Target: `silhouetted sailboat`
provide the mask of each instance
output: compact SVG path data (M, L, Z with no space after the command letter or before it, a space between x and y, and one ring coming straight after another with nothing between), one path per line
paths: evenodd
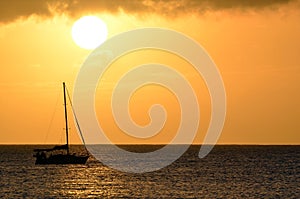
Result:
M67 110L66 103L66 87L64 81L63 83L64 104L65 120L66 140L66 144L57 146L53 147L55 148L47 149L35 149L34 152L35 152L34 157L36 157L35 165L36 164L85 164L87 160L89 157L87 150L85 155L81 155L73 153L71 154L69 149L68 120ZM78 121L76 121L76 122L78 126ZM75 114L75 118L76 120L76 116Z

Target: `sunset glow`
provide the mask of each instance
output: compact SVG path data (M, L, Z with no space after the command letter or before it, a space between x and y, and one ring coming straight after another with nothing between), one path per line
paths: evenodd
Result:
M218 144L300 144L300 82L300 61L299 57L300 47L300 0L284 1L227 1L181 1L177 3L171 1L128 1L91 1L88 5L81 1L55 1L24 3L18 9L7 1L0 6L0 52L1 56L0 91L0 144L34 144L61 143L64 121L62 108L61 83L66 82L68 89L72 94L74 83L81 66L91 51L107 39L117 34L137 28L156 27L175 30L188 36L201 45L214 60L224 81L227 99L227 109L225 125ZM192 86L199 101L200 117L200 124L194 143L202 143L209 124L211 114L209 94L201 76L196 73L192 65L181 57L163 51L148 49L128 53L114 61L99 82L95 96L97 116L112 141L118 143L166 143L173 139L180 120L180 110L176 98L166 88L148 85L138 90L130 99L129 106L133 120L140 125L147 125L149 121L148 109L152 105L158 103L164 106L168 115L165 126L160 133L146 140L131 137L123 133L114 122L110 106L112 90L119 79L129 70L138 65L150 63L159 63L171 66L182 74ZM70 124L71 143L80 143L74 124ZM162 78L169 78L170 74L158 74ZM131 82L141 80L137 78Z
M95 48L105 41L107 37L107 28L105 23L99 18L95 16L84 16L76 21L72 27L72 37L75 43L80 47L86 49L93 49Z

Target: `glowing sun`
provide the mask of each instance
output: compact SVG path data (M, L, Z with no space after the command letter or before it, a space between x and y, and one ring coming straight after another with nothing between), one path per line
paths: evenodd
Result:
M95 16L84 16L79 19L73 24L72 29L72 37L75 43L80 47L86 49L93 49L97 47L105 41L107 37L107 27L105 23L99 18Z

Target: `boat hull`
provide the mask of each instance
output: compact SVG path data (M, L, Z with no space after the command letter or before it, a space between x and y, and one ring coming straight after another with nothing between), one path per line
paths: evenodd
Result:
M85 164L89 156L82 156L67 154L56 154L58 155L53 155L48 157L40 156L36 156L36 160L35 164Z

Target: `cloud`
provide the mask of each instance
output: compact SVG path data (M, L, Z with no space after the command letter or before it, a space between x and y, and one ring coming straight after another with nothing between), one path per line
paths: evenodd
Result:
M0 1L0 21L3 22L12 21L21 18L30 17L28 16L35 15L48 16L50 15L50 11L46 1L40 0L42 1L36 0L30 0L26 1L22 0L12 0L10 1Z
M113 13L121 11L132 14L149 13L154 13L166 16L175 16L182 13L202 13L211 10L239 9L246 10L251 9L255 10L268 8L272 9L278 6L287 4L291 2L299 2L299 0L251 0L247 1L241 0L10 0L8 1L0 1L0 23L10 22L19 19L26 18L32 16L47 17L51 17L57 14L66 14L70 16L77 16L88 13L107 12Z

